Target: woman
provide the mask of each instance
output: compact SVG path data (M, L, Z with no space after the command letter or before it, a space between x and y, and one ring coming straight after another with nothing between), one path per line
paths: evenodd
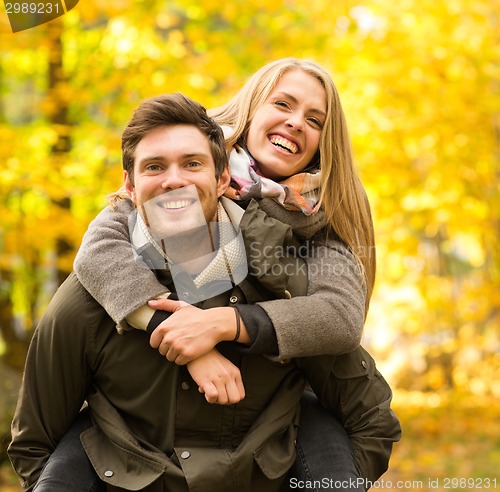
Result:
M216 121L233 129L227 143L234 148L229 156L234 188L227 195L243 203L254 197L258 198L260 208L270 216L292 226L295 234L308 242L310 249L307 260L309 268L310 294L318 292L316 297L298 298L285 305L280 301L260 304L272 321L278 344L278 357L283 358L324 354L336 355L354 350L359 343L375 280L375 252L373 228L369 206L363 187L354 168L347 128L337 91L327 72L313 62L284 59L267 65L253 75L240 92L225 106L211 113ZM108 214L93 224L87 233L75 262L75 271L84 285L120 325L129 314L149 300L166 291L149 272L135 271L137 282L132 299L119 303L116 299L121 296L112 282L106 282L106 289L97 281L109 271L110 279L116 268L135 264L130 256L130 246L121 216ZM287 109L291 102L283 99L281 88L275 86L286 81L283 90L299 94L323 94L308 103L314 111L311 115L301 114L304 119L303 127L286 133L294 140L298 134L304 146L294 153L280 149L268 139L269 130L259 128L260 121L266 121L268 108L274 106L279 115L276 126L294 125L289 119L305 108ZM338 264L327 265L331 251L327 252L329 239L338 240L344 245L342 255L349 256L347 264L338 269L337 280L359 269L363 273L350 279L349 314L341 306L329 287L333 283L330 275ZM282 312L291 315L310 314L307 330L293 331ZM114 249L120 241L128 256L124 258L114 258L102 252L109 246ZM323 311L335 317L334 325L325 331L325 323L333 321L317 315ZM228 310L228 323L234 323L233 314ZM248 313L241 313L247 325ZM105 258L105 262L95 262L98 257ZM325 280L315 273L327 275ZM269 160L269 164L262 164L262 160ZM293 79L302 76L300 82ZM279 96L275 102L273 93ZM324 113L320 117L317 108Z
M227 195L245 205L254 197L263 213L292 227L294 233L303 243L309 274L308 295L289 299L283 299L236 307L242 318L239 342L247 345L247 350L273 355L280 359L309 356L339 355L353 350L358 346L374 283L375 265L373 230L369 208L364 190L354 169L346 124L337 92L328 74L313 62L285 59L266 65L254 75L232 101L212 113L215 120L229 128L228 143L231 149L230 163L234 185ZM121 327L126 326L148 300L164 294L165 289L149 271L137 268L131 255L126 216L118 210L103 213L90 228L75 263L75 270L81 282ZM324 437L333 437L332 443L342 442L346 435L332 417L321 408L316 399L306 396L297 444L299 457L294 473L302 480L320 480L331 475L335 478L358 477L349 445L331 450L330 460L346 459L332 473L332 462L315 459L330 451ZM202 354L192 350L184 353L176 341L176 326L172 327L173 316L155 331L150 343L170 360L184 364ZM196 327L209 321L212 309L182 319L182 326L196 334ZM224 308L224 318L218 317L217 323L237 328L233 308ZM151 302L150 306L181 312L183 308L172 300ZM375 480L386 469L386 462L374 466L377 471L361 475ZM135 278L129 296L123 297L123 278ZM117 241L123 244L123 255L116 255ZM212 347L221 340L215 333L209 342ZM119 285L121 301L117 302L115 287ZM107 254L108 245L115 252L113 257ZM246 230L251 244L251 223ZM150 312L146 324L152 329ZM359 462L364 451L359 451L356 456ZM353 376L366 376L357 370ZM266 281L266 272L258 280ZM389 440L398 440L393 434Z

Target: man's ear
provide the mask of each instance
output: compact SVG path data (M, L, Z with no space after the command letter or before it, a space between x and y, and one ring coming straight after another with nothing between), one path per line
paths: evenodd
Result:
M127 192L130 198L135 205L136 203L136 199L135 188L130 178L129 174L125 169L124 174L124 185Z
M231 179L229 166L226 166L223 171L218 180L217 189L217 196L220 197L223 195L229 186L230 182Z

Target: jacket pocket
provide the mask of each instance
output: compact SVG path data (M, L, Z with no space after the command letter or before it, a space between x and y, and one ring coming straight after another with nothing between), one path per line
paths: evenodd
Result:
M105 437L97 427L93 427L81 433L81 440L89 459L100 479L112 486L134 491L144 489L162 476L165 470L165 463L166 457L144 450L144 454L139 450L126 449L113 443Z
M290 424L284 432L275 435L254 452L254 459L262 472L268 479L274 480L279 478L286 474L293 464L295 460L295 453L296 431L295 425Z

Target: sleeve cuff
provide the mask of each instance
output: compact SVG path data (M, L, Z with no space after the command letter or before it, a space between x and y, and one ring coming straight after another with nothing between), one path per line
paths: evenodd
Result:
M277 339L273 323L263 308L257 305L237 304L236 307L244 323L250 338L250 345L247 345L243 350L248 353L271 355L279 355Z
M146 328L147 333L151 335L152 333L158 326L160 324L169 317L172 313L167 311L160 310L156 310L152 317L151 318Z

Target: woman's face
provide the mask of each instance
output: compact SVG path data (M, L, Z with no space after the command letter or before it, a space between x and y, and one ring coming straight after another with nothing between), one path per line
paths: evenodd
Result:
M320 134L325 123L327 109L326 92L320 82L314 77L301 70L294 70L284 74L270 93L262 106L258 108L250 124L246 145L249 151L256 160L263 175L274 180L280 180L300 172L310 163L319 147Z

